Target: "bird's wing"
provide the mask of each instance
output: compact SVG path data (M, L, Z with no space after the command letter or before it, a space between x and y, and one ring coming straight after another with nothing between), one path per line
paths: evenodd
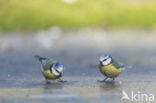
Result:
M117 68L117 69L125 67L124 66L124 65L114 60L112 64Z
M127 66L129 65L126 66L119 62L115 61L114 60L112 64L118 69L121 68L126 69L130 69L134 67L132 66Z
M47 69L50 69L52 67L53 63L58 62L55 60L51 59L47 59L46 63L44 67Z

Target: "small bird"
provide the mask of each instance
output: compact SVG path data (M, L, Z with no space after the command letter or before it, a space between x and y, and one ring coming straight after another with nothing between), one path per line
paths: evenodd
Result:
M48 80L52 80L59 79L60 81L61 82L65 82L59 78L62 77L63 72L64 68L62 64L61 65L58 61L51 59L49 59L38 56L34 56L36 59L40 61L42 66L41 67L41 71L43 75L48 82Z
M100 61L99 59L100 62L98 66L101 73L107 77L103 80L100 82L104 82L109 78L113 79L112 80L113 82L115 78L119 76L119 74L125 69L129 69L133 67L131 66L123 66L125 65L121 64L120 63L115 61L112 57L113 56L111 56L107 54L104 54L100 56Z

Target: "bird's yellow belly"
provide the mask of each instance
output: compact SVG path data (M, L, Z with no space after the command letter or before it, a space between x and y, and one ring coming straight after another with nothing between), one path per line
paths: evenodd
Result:
M46 71L42 69L44 68L41 68L41 71L43 75L45 78L46 79L52 80L57 79L61 76L56 76L49 71L51 70L46 70Z
M116 69L111 63L110 65L101 67L99 67L101 73L108 77L113 78L117 77L122 71L122 68Z

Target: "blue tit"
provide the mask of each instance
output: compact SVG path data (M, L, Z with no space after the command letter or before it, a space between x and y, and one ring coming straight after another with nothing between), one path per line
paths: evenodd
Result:
M35 58L41 62L41 71L43 75L48 82L48 80L52 80L59 79L61 81L63 81L59 78L62 77L63 72L64 68L63 65L58 62L58 61L51 59L44 58L39 56L35 56Z
M104 82L109 78L113 79L112 80L112 81L117 77L119 76L121 72L125 69L132 68L132 66L125 66L115 61L112 57L113 56L111 56L107 54L104 54L100 56L99 62L100 62L98 66L101 73L107 77L103 80L101 81Z

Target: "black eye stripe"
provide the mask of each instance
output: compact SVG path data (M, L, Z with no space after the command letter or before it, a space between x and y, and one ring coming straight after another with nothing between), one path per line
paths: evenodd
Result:
M54 67L53 69L56 69L54 70L60 74L60 75L63 74ZM52 72L52 67L56 64L51 64L50 68L51 74Z
M106 59L102 60L104 61L108 60Z

